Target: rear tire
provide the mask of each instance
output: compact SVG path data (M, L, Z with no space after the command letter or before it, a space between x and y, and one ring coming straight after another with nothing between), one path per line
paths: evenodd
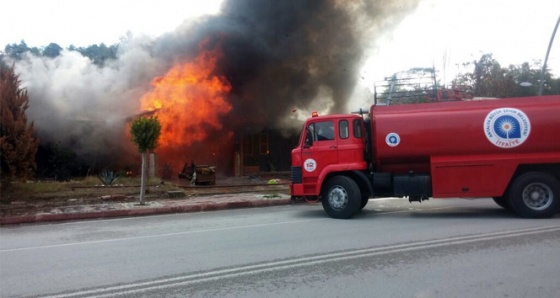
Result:
M328 180L323 190L322 197L322 204L325 211L331 217L339 219L346 219L350 218L360 209L361 203L361 193L359 188L355 181L346 176L334 176Z
M526 218L548 218L554 216L560 207L560 181L553 176L542 172L527 172L516 178L509 191L509 203L512 209L519 215Z

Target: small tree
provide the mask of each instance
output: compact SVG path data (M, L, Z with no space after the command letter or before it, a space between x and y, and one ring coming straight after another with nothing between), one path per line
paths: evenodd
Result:
M3 182L9 182L12 178L19 179L26 179L32 177L36 167L35 158L39 142L36 138L33 123L28 123L26 113L29 102L27 91L20 87L20 81L18 77L15 73L14 66L10 67L0 64L0 160L1 166L0 171Z
M149 117L139 117L133 121L130 127L130 133L132 137L132 141L136 144L138 149L142 156L141 173L140 205L144 204L147 175L147 152L153 150L157 147L159 138L161 133L161 125L156 116L151 116Z

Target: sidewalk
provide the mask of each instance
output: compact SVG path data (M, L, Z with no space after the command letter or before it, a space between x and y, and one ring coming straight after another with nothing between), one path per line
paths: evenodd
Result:
M204 196L199 196L186 198L147 200L145 205L139 205L138 202L107 202L96 204L52 207L35 212L29 212L25 214L11 215L7 215L0 218L0 225L47 222L77 220L119 217L142 216L160 214L211 211L238 208L245 208L284 205L291 204L290 195L283 193L274 195L259 193L236 193L234 194L220 194Z

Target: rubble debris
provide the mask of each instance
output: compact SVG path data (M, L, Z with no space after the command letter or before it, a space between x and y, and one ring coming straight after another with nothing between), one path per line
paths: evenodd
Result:
M216 167L207 165L196 165L192 161L191 164L185 163L182 171L177 175L181 179L185 179L190 180L191 185L215 185L216 179Z

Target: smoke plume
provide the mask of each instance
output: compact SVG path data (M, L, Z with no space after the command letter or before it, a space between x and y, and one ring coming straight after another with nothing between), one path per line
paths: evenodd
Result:
M223 2L221 13L187 21L175 30L155 39L128 36L120 44L116 60L109 61L101 68L76 52L66 51L54 59L30 55L16 63L16 69L31 98L27 116L34 121L42 141L53 141L72 148L83 159L91 163L105 164L127 161L130 156L136 158L133 146L125 136L127 118L142 112L140 98L151 90L154 78L162 76L175 65L190 62L200 53L201 45L208 50L219 48L222 54L216 64L215 75L225 78L231 86L227 101L231 107L228 113L219 116L223 129L207 128L214 134L209 134L208 142L220 142L220 133L252 128L256 132L263 128L282 130L287 132L299 125L295 120L308 115L311 110L334 113L348 112L346 106L356 85L365 50L375 45L376 32L387 32L416 7L418 0L385 1L381 0L312 0L288 1L232 0ZM190 151L194 155L200 145L168 150L168 154Z

